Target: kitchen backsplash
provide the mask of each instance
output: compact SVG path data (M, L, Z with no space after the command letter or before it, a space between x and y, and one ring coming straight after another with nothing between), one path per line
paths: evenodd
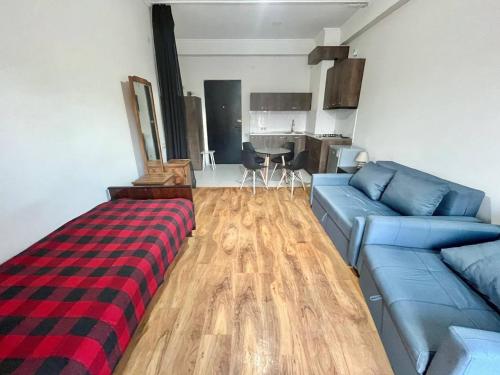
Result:
M290 131L293 119L295 123L294 129L296 131L303 132L306 130L307 112L297 111L250 111L250 133L271 132Z

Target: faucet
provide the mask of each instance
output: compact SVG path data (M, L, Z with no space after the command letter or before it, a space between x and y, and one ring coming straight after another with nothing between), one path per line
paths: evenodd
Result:
M295 126L295 122L293 118L291 125L291 133L294 133L295 132L294 128Z

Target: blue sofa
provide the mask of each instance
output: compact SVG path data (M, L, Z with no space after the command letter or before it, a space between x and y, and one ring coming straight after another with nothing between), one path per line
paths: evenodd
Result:
M429 375L483 375L500 373L500 313L442 262L439 249L491 241L500 240L500 226L478 223L433 220L429 218L397 217L378 217L368 217L362 245L359 266L361 289L396 375L424 374Z
M372 200L362 192L349 184L352 174L314 174L312 178L310 202L314 213L344 259L348 264L358 269L357 265L360 246L367 216L371 215L388 216L400 216L402 215L379 201ZM436 219L467 221L479 221L475 218L484 197L484 192L441 179L432 175L416 170L394 162L386 161L380 161L376 164L397 171L401 171L415 177L427 180L447 183L450 190L443 199L432 217Z

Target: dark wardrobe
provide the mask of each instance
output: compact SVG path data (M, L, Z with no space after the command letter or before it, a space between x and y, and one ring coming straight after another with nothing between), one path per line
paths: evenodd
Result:
M187 145L188 147L188 156L191 160L194 170L202 170L202 160L200 152L204 150L204 139L203 128L202 111L201 98L194 96L185 96L184 99L185 104L186 120Z

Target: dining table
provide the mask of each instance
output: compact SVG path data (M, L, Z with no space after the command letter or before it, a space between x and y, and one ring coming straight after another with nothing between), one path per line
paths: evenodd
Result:
M285 155L292 152L291 150L286 148L280 147L259 147L255 149L256 153L264 156L264 168L265 166L264 176L266 185L270 182L268 181L269 177L269 173L270 159L273 157L280 156L282 160L283 166L285 163Z

